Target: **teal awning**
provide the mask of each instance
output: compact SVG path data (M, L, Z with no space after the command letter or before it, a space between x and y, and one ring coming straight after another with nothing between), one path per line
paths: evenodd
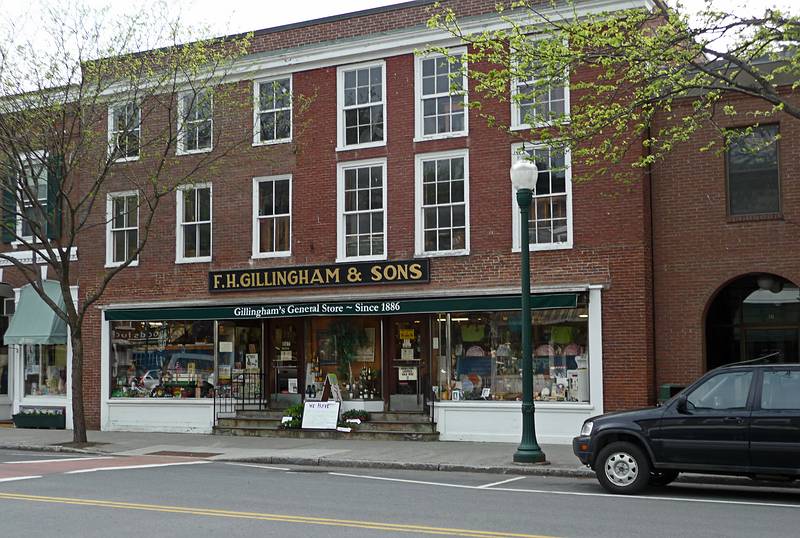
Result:
M41 298L31 285L27 285L20 289L20 298L8 328L4 336L4 344L65 344L67 340L67 331L66 324ZM58 305L63 311L64 305L60 284L55 281L43 281L45 291L50 299Z
M269 303L215 306L110 309L105 312L106 320L131 321L210 320L250 319L316 316L386 315L455 312L513 310L521 310L521 295L507 296L451 297L416 299L314 302L280 303ZM558 294L536 294L531 297L531 310L563 308L576 308L578 293L560 293Z

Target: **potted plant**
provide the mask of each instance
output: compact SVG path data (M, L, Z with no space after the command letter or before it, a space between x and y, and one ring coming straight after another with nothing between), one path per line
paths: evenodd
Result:
M339 320L331 326L331 331L335 339L336 350L339 363L338 366L338 372L341 379L346 379L348 383L354 383L352 372L352 362L355 360L358 349L367 344L368 338L364 329L348 320Z
M19 413L13 415L13 421L16 428L53 429L65 429L65 413L63 408L21 408Z

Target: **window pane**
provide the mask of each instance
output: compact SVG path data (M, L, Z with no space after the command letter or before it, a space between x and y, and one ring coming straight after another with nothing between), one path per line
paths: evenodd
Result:
M263 216L265 215L273 215L273 182L269 181L264 181L259 183L259 215Z
M183 203L184 207L183 216L183 222L193 222L196 220L195 195L195 189L188 189L183 191Z
M279 217L275 219L275 251L290 251L290 218L288 217Z
M203 221L207 221L211 220L211 213L210 200L211 194L209 188L203 188L198 190L199 208L199 220Z
M761 408L767 410L800 410L800 371L796 370L784 370L780 371L764 371L763 376L763 385L761 401Z
M259 219L259 251L263 253L275 251L274 238L274 219L270 218Z
M747 214L772 213L780 211L778 159L778 127L774 125L755 127L750 134L738 136L731 141L727 156L730 213L734 215Z
M753 372L731 372L714 376L703 383L689 394L688 399L689 409L721 410L736 409L745 409Z
M127 223L129 227L133 227L138 225L138 196L127 196L126 209L128 211L127 218Z
M199 227L199 247L198 256L210 256L211 252L211 224L200 224Z
M184 234L183 241L183 256L187 258L196 257L197 255L196 243L197 239L196 237L197 233L196 229L197 225L185 225L183 229Z
M133 257L138 246L138 230L129 230L126 232L127 238L127 250L126 257Z
M120 231L112 233L113 247L113 261L117 263L124 261L126 256L125 241L125 232Z
M125 199L121 197L113 198L112 207L113 205L113 219L112 228L121 228L125 226L125 202L124 204Z
M280 180L275 182L275 214L287 214L290 212L289 205L289 180Z

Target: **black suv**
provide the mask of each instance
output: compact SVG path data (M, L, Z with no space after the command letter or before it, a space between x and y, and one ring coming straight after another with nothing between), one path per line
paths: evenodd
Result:
M737 363L711 371L659 407L604 415L589 419L583 425L580 436L573 439L573 451L582 463L593 468L601 485L613 493L635 493L650 485L667 485L681 472L738 475L768 479L793 480L800 478L800 364L771 364Z

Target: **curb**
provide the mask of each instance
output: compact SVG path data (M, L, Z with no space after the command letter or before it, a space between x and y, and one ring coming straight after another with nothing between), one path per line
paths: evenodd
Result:
M15 450L37 452L45 452L68 453L91 455L103 455L108 454L100 451L61 446L63 445L37 445L15 444L0 444L0 449L5 450Z

